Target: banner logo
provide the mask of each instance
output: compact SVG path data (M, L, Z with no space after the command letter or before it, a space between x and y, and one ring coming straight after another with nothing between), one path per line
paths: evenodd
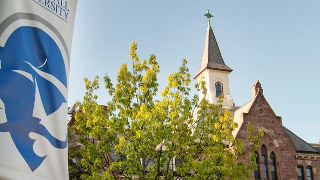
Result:
M32 172L39 167L46 157L38 156L34 151L34 146L35 140L30 137L30 133L36 133L46 138L54 148L63 149L67 148L67 137L62 140L58 139L51 134L48 130L41 122L45 117L35 114L35 102L37 98L41 101L44 116L48 116L56 112L62 104L66 102L66 98L63 94L61 89L67 88L67 76L64 61L60 49L51 37L41 29L27 26L21 26L12 33L3 47L0 46L0 99L4 105L1 109L5 111L6 119L5 123L0 124L0 132L9 132L16 147Z

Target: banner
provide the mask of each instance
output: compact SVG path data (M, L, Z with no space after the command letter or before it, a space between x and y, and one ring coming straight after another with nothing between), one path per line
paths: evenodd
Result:
M0 179L68 179L67 124L67 96L71 45L77 0L0 0Z

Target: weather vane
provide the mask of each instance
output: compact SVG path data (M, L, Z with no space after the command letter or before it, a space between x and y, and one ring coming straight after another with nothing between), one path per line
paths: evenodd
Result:
M211 26L210 23L210 18L214 17L213 16L212 13L211 15L208 9L206 14L203 15L206 16L208 18L208 22L209 26Z

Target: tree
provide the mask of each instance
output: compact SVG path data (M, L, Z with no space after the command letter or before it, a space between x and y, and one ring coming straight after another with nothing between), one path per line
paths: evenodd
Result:
M105 88L112 98L105 108L96 102L98 98L93 92L99 88L99 76L92 81L85 78L86 92L82 102L77 102L73 108L74 120L69 127L69 137L79 143L69 148L69 166L71 178L93 179L133 179L137 177L141 179L222 179L226 178L237 179L245 179L252 170L256 168L255 153L251 153L257 148L261 132L254 132L252 127L248 127L250 131L247 142L251 144L250 148L246 149L242 141L234 138L231 132L238 126L233 121L228 110L223 110L221 105L210 104L206 99L199 100L197 95L190 96L190 76L187 66L187 61L183 60L178 72L169 75L167 85L161 93L161 98L156 99L159 85L156 79L160 69L154 54L148 60L140 60L137 54L137 45L135 41L130 45L130 55L132 59L132 67L130 71L127 64L121 65L115 87L108 76L104 77ZM205 98L206 91L204 81L196 85L197 89L203 93ZM251 157L249 162L241 162L238 158L249 154Z

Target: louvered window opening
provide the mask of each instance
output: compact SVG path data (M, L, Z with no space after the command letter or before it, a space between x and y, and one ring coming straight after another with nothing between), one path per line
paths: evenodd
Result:
M220 97L218 96L222 95L223 89L223 87L221 83L220 82L216 82L215 85L216 93L216 97Z

